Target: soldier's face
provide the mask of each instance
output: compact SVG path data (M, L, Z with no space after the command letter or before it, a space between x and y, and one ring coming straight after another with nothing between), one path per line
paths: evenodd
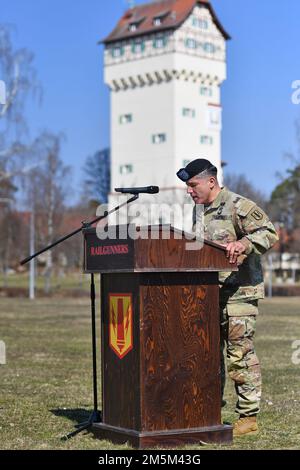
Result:
M201 178L193 177L186 183L187 185L187 193L192 197L193 201L197 204L207 204L211 202L210 200L211 194L211 178L207 177L208 178Z

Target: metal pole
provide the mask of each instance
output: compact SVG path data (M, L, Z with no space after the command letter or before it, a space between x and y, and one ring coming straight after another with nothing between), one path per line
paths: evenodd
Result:
M98 409L97 386L97 362L96 358L97 356L96 351L97 353L96 338L96 328L95 305L95 290L94 275L95 274L91 273L91 290L90 294L91 298L91 307L92 329L92 345L93 367L93 379L94 401L94 410L95 416L98 416Z
M65 440L69 439L82 431L87 429L93 425L93 423L100 422L102 421L102 413L98 409L97 381L97 363L96 330L95 300L95 292L94 273L91 273L90 295L91 305L91 315L92 337L92 349L93 371L93 387L94 407L93 411L89 418L86 422L75 425L76 430L62 437L61 440Z
M35 298L35 260L33 257L30 262L30 266L29 287L29 296L30 300L34 300ZM35 218L34 209L32 208L30 216L30 255L33 255L35 251Z

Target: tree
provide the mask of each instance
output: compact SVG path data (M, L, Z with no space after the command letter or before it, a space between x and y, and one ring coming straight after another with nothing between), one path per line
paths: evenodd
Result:
M292 167L287 170L285 175L277 174L281 181L275 188L271 194L270 207L273 216L290 231L300 227L300 120L297 120L295 124L296 132L297 151L295 155L290 153L285 153L285 157L291 162Z
M6 93L5 101L0 106L0 216L1 246L0 263L2 270L6 273L8 269L8 260L12 259L11 255L16 254L16 248L11 249L21 244L13 242L20 233L20 224L13 208L16 193L18 189L16 177L23 171L29 160L30 150L30 145L26 145L24 139L28 129L25 116L25 106L28 95L38 89L35 70L33 64L33 54L25 48L17 49L13 47L10 28L0 24L0 79L4 82Z
M40 165L33 169L31 173L30 183L27 187L27 193L30 204L36 215L36 222L37 232L39 236L38 243L42 246L50 244L59 236L59 230L63 215L66 209L65 203L67 194L70 189L69 183L70 177L70 167L64 165L60 157L60 152L62 139L62 135L56 135L45 131L33 142L33 150L36 156L40 161ZM48 293L51 287L51 280L53 264L53 254L52 250L48 250L45 255L45 291Z
M7 275L10 268L16 268L18 265L21 258L21 254L24 248L24 241L27 240L24 228L24 222L20 219L19 214L11 209L3 214L0 221L0 260L1 270L4 274L3 280L6 285Z
M232 191L245 197L250 199L256 203L260 207L265 210L267 209L267 199L265 195L259 190L242 174L238 175L234 174L225 175L224 184Z
M16 50L13 46L11 36L11 29L3 25L0 25L0 79L4 81L6 88L6 103L0 107L0 187L4 179L12 179L15 174L19 171L21 165L24 165L24 160L19 158L29 154L29 146L22 140L28 129L24 111L26 100L29 94L40 90L36 77L36 73L33 63L34 57L32 53L24 48Z
M10 179L4 179L4 177L0 185L0 268L2 272L6 275L8 271L10 257L12 249L13 240L15 233L19 231L19 227L15 220L12 208L12 203L14 200L15 193L17 188L15 187Z
M108 201L108 195L110 191L110 149L106 149L96 152L94 155L87 157L86 162L83 169L85 174L85 176L83 188L84 198L89 200L98 204L105 203Z
M300 227L300 163L292 169L287 170L287 176L281 183L276 186L271 195L271 199L270 204L273 216L289 230Z

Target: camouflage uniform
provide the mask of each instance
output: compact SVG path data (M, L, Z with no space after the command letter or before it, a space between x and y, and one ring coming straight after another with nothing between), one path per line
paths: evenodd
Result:
M237 240L244 244L246 250L239 260L241 263L237 272L221 272L219 276L220 293L222 379L222 392L225 384L225 372L223 352L224 346L227 345L227 366L228 374L234 382L238 399L235 411L244 417L258 414L261 394L261 376L259 362L254 350L253 340L258 312L258 300L264 298L264 284L260 256L272 247L278 239L276 231L266 214L252 201L230 191L226 188L222 188L216 199L204 210L204 237L224 245Z

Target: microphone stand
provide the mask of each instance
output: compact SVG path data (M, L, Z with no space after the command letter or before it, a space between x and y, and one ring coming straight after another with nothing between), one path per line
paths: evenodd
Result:
M138 199L139 195L138 193L131 198L122 204L116 207L109 212L105 212L103 216L100 216L89 222L82 222L82 226L79 228L57 240L51 244L45 247L34 254L24 259L19 264L24 265L36 257L52 248L57 245L68 239L85 229L90 227L96 223L104 219L113 213L119 211L121 208Z
M86 422L75 425L77 429L61 438L63 440L67 440L84 430L88 429L93 423L102 421L101 411L98 410L97 383L96 336L96 326L95 303L95 293L94 274L91 272L90 294L91 308L92 345L93 380L93 394L94 408L89 418ZM135 193L130 199L108 212L105 212L103 216L100 216L89 222L83 222L81 227L66 235L32 255L22 260L20 264L24 265L39 255L47 251L57 245L65 241L85 229L106 218L111 214L118 211L123 207L133 202L139 198L139 193Z

